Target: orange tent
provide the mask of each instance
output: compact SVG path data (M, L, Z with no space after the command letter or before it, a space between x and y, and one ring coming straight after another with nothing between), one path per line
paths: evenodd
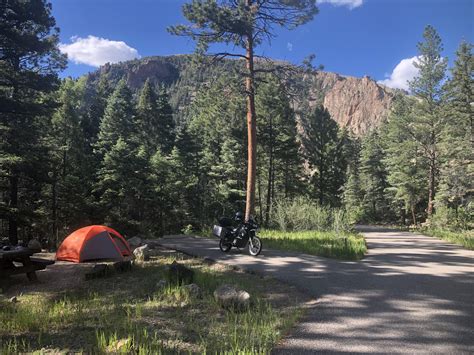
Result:
M126 256L131 256L131 251L128 242L115 230L107 226L95 225L91 225L77 230L70 234L61 244L56 254L56 260L70 261L79 263L87 260L110 259L122 260Z

